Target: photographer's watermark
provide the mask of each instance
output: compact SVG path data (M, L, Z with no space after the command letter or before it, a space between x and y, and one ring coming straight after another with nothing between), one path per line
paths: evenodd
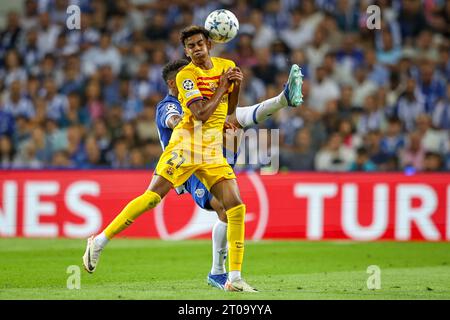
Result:
M366 27L370 30L377 29L377 30L381 29L381 10L379 6L375 5L371 5L367 7L366 14L367 12Z
M67 289L71 290L76 289L80 289L81 287L81 276L80 267L76 265L71 265L67 267L66 273L69 274L69 275L67 279L66 284Z
M279 169L279 129L258 129L252 128L245 130L241 129L224 131L216 128L204 128L201 121L195 121L193 130L180 129L175 130L171 138L170 149L171 147L170 157L164 160L168 166L167 170L167 174L171 175L182 166L186 166L202 164L214 164L219 165L223 163L223 159L225 156L229 165L249 166L254 169L259 168L264 168L263 174L271 174L276 173Z
M75 5L71 5L67 8L66 12L68 16L66 20L66 25L69 30L80 30L81 28L81 11L79 6Z
M366 273L370 274L370 275L367 280L367 288L370 290L377 290L381 289L381 270L379 266L375 265L371 265L367 267Z

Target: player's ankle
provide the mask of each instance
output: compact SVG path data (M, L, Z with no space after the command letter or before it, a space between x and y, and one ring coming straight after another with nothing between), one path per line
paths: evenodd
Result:
M230 271L229 274L229 280L232 282L236 281L241 279L241 271Z
M224 267L220 268L216 267L213 267L210 272L213 275L225 274L226 273L226 269Z
M98 248L103 249L108 243L110 241L104 233L103 231L102 233L98 234L94 239L95 244Z

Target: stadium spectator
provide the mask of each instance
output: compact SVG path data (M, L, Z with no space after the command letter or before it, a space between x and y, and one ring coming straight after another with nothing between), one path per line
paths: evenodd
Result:
M2 111L14 117L21 115L26 117L30 119L35 115L34 107L32 103L26 96L22 94L22 83L18 80L16 80L11 83L9 90L5 92L5 96L3 97L3 101L1 108Z
M450 83L447 83L447 90L446 97L437 103L432 116L433 118L433 125L437 128L446 130L450 130Z
M291 49L299 49L304 48L312 41L315 31L316 26L317 28L317 23L307 23L303 12L299 9L292 11L289 27L286 29L281 31L280 37L287 45Z
M275 40L276 36L274 29L269 25L264 23L264 15L262 11L254 8L250 14L249 24L253 30L252 35L252 47L257 51L261 49L270 47Z
M347 171L354 160L355 156L354 151L350 148L345 146L342 142L341 136L337 133L333 133L329 138L327 143L317 154L315 161L315 168L320 171Z
M316 29L313 36L312 41L306 46L305 53L310 66L310 69L315 70L322 64L325 56L330 50L330 47L326 41L325 41L327 36L326 31L323 27ZM314 75L317 77L317 74Z
M280 161L280 166L289 168L291 170L305 171L309 171L314 170L314 163L315 153L312 147L311 142L311 134L307 128L303 128L298 130L295 136L295 142L293 148L288 148L282 149Z
M56 42L59 35L61 31L61 27L53 23L50 18L50 14L44 11L39 14L38 33L38 38L37 42L40 56L44 56L45 54L53 52L55 48Z
M422 171L424 164L425 150L423 147L420 133L415 131L416 132L411 132L408 136L407 144L405 149L400 152L401 165L402 169L413 168L418 171Z
M327 76L325 68L320 65L316 70L315 82L312 83L310 95L309 100L309 105L317 112L321 114L325 111L326 104L331 100L339 99L340 95L339 85L331 78Z
M431 115L434 111L437 102L443 98L445 94L445 84L435 71L434 65L430 60L425 63L421 64L420 69L420 76L418 82L418 88L420 92L424 98L424 104L425 112Z
M396 115L403 123L406 131L410 132L415 129L415 120L419 114L425 113L425 102L423 96L418 89L416 85L416 81L411 78L406 81L406 87L404 91L400 96L397 103L396 108Z
M381 150L385 153L391 156L394 156L399 153L400 150L404 148L405 144L405 138L402 132L402 125L401 121L397 118L390 118L388 121L386 132L384 136L381 141Z
M89 49L83 54L82 58L83 64L82 68L87 74L91 74L95 72L100 66L105 65L110 65L112 69L113 73L117 75L121 71L122 63L122 57L119 51L111 42L111 37L109 33L103 32L100 37L99 46L94 46Z
M4 66L0 70L0 78L4 86L8 88L13 81L18 81L23 85L27 80L28 76L25 69L22 66L21 59L17 50L16 49L12 49L7 51L4 57Z
M384 111L380 106L378 102L378 98L374 95L369 95L365 97L363 106L364 112L359 118L357 125L357 129L360 134L364 135L371 131L376 130L380 130L384 131L386 125L386 121Z
M421 136L422 140L422 144L425 150L443 154L447 151L448 145L448 132L432 129L432 120L430 116L426 114L420 114L416 119L416 123L417 131Z
M12 167L15 153L14 147L10 137L6 135L0 135L0 168L3 169L9 169Z
M423 171L428 172L436 172L443 171L444 169L444 163L441 154L434 152L429 151L425 154Z
M314 163L322 163L325 156L343 148L354 155L360 146L366 148L368 159L381 171L394 171L411 167L415 170L439 170L435 153L440 155L443 169L450 170L449 132L450 128L450 43L449 39L450 1L374 1L382 10L381 30L370 30L365 27L367 1L295 0L248 1L232 0L225 6L237 15L241 26L236 39L224 45L213 45L220 56L233 58L245 73L240 95L240 106L251 105L275 94L286 79L289 66L293 63L300 65L305 76L303 85L304 105L298 109L284 110L269 120L259 124L257 128L280 128L281 160L285 168L293 170L306 168L325 169L310 164L311 154L315 155ZM155 103L167 93L161 77L161 68L167 61L185 57L179 41L179 29L200 20L216 5L204 0L189 2L177 0L168 3L151 1L78 1L82 14L80 30L68 30L65 25L67 0L43 1L25 0L21 12L9 12L0 31L0 134L7 156L1 155L8 167L41 168L46 167L75 168L117 167L126 168L153 168L161 151L154 122ZM350 166L331 164L326 170L350 170ZM365 163L366 155L362 154L359 163ZM14 148L7 147L7 138ZM336 133L342 141L337 143ZM305 156L292 156L296 152Z
M20 24L20 17L18 13L14 11L7 12L5 31L0 32L0 53L4 54L4 52L17 47L22 36L22 32L23 32L22 28Z
M370 160L368 152L364 147L359 147L356 152L356 158L354 162L350 164L350 171L362 171L367 172L376 171L377 169L376 165Z
M338 126L338 131L342 138L343 144L348 147L354 150L362 145L362 140L361 135L359 135L353 125L353 123L350 119L340 118L340 120Z
M414 38L418 35L420 31L427 27L427 22L423 10L422 5L420 0L409 0L407 1L403 1L398 17L398 20L400 27L402 37L406 43Z

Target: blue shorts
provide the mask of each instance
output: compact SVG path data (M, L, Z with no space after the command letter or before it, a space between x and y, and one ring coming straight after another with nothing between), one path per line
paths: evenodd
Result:
M210 202L213 196L211 192L209 192L205 185L201 183L201 181L193 174L184 184L186 191L190 193L196 204L202 208L208 210L214 210L211 206Z

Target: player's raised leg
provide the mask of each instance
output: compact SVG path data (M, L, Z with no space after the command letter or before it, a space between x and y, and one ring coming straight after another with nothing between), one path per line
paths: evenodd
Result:
M83 263L85 268L89 273L93 273L95 270L99 260L101 252L110 240L129 226L143 213L155 207L168 192L172 188L172 183L160 176L154 175L151 183L148 189L141 195L130 201L116 217L99 235L90 237L87 242L87 245L85 253L83 257Z
M230 291L234 291L257 292L257 290L250 286L242 279L241 274L244 252L245 225L244 221L245 219L246 207L242 202L237 184L236 179L225 179L215 184L211 187L211 191L220 203L222 203L225 208L228 222L227 235L228 246L229 272L228 280L225 285L225 290Z
M297 107L301 105L303 101L302 98L302 92L303 74L301 73L301 69L298 65L294 64L291 68L288 80L283 91L278 96L265 100L260 103L250 106L236 108L235 113L229 116L227 121L228 121L239 127L243 128L257 124L264 121L276 112L281 109L288 106Z

